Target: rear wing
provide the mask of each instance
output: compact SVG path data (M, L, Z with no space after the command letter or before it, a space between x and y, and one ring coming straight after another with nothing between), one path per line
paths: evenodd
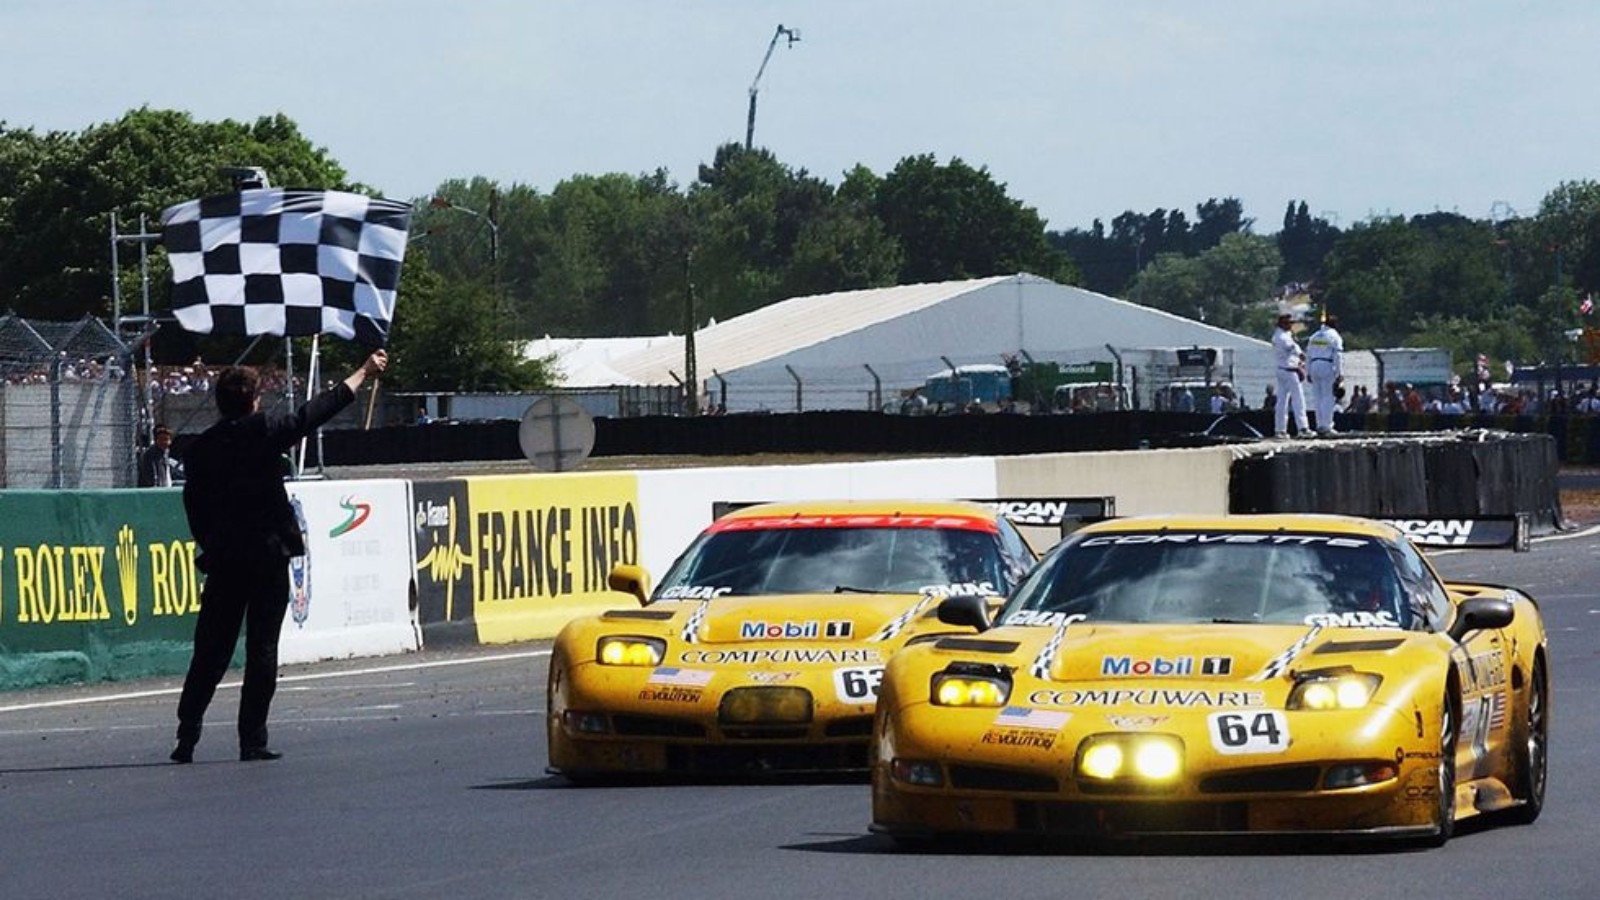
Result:
M1490 548L1497 549L1510 548L1517 552L1526 552L1531 549L1530 520L1528 514L1521 513L1511 516L1492 516L1472 518L1445 518L1423 517L1383 518L1377 519L1396 528L1415 544L1425 548Z
M1086 524L1116 517L1115 496L1064 498L1040 497L988 499L970 499L963 501L985 505L1016 526L1058 527L1064 535ZM715 521L732 512L767 501L714 501L712 505L712 517Z

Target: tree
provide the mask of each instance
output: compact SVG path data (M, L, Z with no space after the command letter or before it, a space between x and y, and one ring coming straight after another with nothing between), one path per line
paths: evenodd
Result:
M1271 316L1265 312L1267 298L1276 284L1282 260L1270 238L1234 233L1225 235L1216 246L1194 257L1185 257L1176 253L1163 253L1137 276L1129 290L1130 300L1221 327L1251 332L1265 331Z
M484 391L516 391L548 386L554 381L549 361L522 359L516 345L499 326L496 311L497 299L488 285L480 279L449 281L432 271L422 258L407 259L402 275L402 283L389 344L392 361L389 379L394 388L409 390Z
M947 165L939 165L931 153L902 159L878 187L874 208L889 234L896 239L905 256L899 276L900 283L931 282L984 277L1028 271L1060 281L1075 282L1078 277L1068 258L1045 242L1044 223L1035 210L1008 196L1003 184L996 183L985 168L975 169L956 157Z
M79 134L54 133L41 137L29 131L0 134L0 157L7 163L0 187L7 197L0 208L0 302L27 316L70 320L88 313L104 316L110 313L109 215L119 209L126 223L143 213L151 217L151 228L163 207L232 189L220 166L247 163L266 167L275 183L314 188L349 188L344 171L322 149L313 147L286 116L264 117L249 125L231 120L201 124L186 113L144 107Z

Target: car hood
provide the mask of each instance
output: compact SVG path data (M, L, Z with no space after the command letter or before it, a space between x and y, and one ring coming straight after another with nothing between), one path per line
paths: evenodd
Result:
M685 640L702 644L856 642L889 640L901 634L914 619L932 613L933 598L911 594L803 594L750 597L721 596L709 601L680 601L688 613L682 617Z
M1178 624L1112 624L1079 622L1062 629L1008 626L987 632L985 638L1020 638L1018 652L1034 674L1057 682L1174 680L1232 682L1269 679L1287 670L1350 664L1357 656L1397 652L1413 635L1397 629L1355 628L1294 625Z

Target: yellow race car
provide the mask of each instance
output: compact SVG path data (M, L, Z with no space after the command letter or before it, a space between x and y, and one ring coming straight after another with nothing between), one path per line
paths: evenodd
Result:
M1491 810L1523 823L1537 818L1544 800L1551 691L1545 633L1535 601L1511 587L1443 582L1413 543L1472 546L1472 524L1408 520L1392 524L1333 516L1272 515L1204 518L1168 517L1116 520L1088 526L1051 551L1012 595L992 627L986 607L959 596L941 602L936 615L949 625L972 625L982 634L907 646L888 665L879 699L872 764L873 830L912 844L969 834L1130 836L1148 834L1325 833L1444 842L1460 819Z
M866 770L875 699L884 664L891 654L930 626L949 634L932 616L940 599L958 594L978 601L1007 594L1036 559L1020 533L992 507L970 502L882 502L764 504L739 509L716 520L694 541L650 594L643 569L620 565L612 574L612 587L638 595L643 607L573 620L558 635L551 654L548 684L548 747L550 768L575 780L616 773Z

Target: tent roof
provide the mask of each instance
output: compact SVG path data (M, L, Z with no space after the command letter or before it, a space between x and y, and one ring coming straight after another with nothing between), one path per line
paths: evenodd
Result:
M998 276L989 278L896 286L790 298L710 326L696 332L696 358L714 362L718 369L730 371L768 360L877 324L901 317L1018 276ZM683 374L684 350L682 337L674 337L614 360L617 369L646 383L664 383L672 380L669 373Z

